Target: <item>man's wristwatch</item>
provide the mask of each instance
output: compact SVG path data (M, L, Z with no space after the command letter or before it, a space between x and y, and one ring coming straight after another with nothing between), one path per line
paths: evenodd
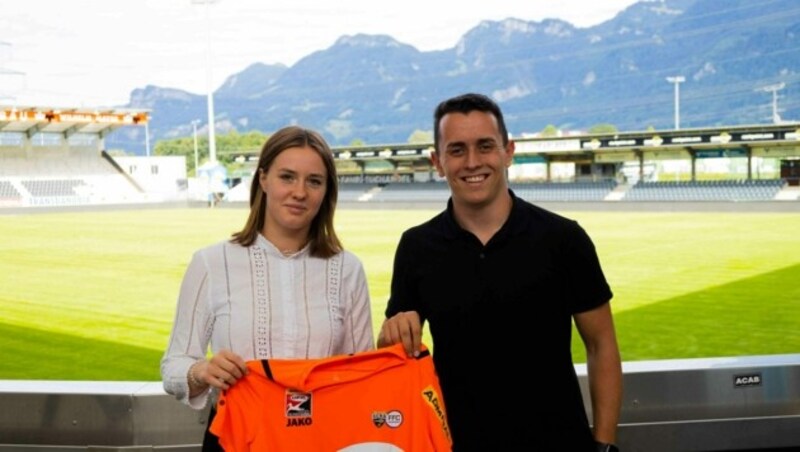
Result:
M596 442L597 450L597 452L619 452L619 450L617 446L613 444L608 443Z

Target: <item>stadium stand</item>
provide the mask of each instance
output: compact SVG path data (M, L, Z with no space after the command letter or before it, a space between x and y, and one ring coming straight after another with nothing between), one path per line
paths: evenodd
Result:
M771 180L726 180L704 181L666 182L647 182L639 181L630 189L622 199L626 201L762 201L773 200L785 183L779 179Z
M383 184L380 189L375 191L371 201L376 202L418 202L422 203L433 202L445 203L448 199L450 195L449 188L445 182L423 182L421 183L397 183Z
M0 180L0 202L3 200L19 200L22 195L12 183L4 180Z
M78 194L75 189L80 186L84 186L88 185L83 180L77 179L46 179L44 180L22 180L21 182L32 197L55 197L74 196Z
M602 201L615 189L617 184L614 180L605 180L607 181L589 182L579 182L525 183L510 183L510 188L519 196L524 199L532 202L543 201L562 201L566 202L573 201Z
M339 182L339 189L338 198L339 202L360 202L367 201L372 197L373 191L377 186L376 184L353 182Z
M611 204L630 200L629 204L660 203L676 205L680 203L694 203L698 201L715 202L719 204L739 202L765 202L775 201L779 203L800 200L800 188L787 186L782 179L676 182L646 182L640 181L633 185L621 184L612 179L597 181L529 182L510 182L509 187L521 198L533 203L562 203L566 205ZM377 208L404 205L444 206L451 194L445 181L426 181L422 182L340 182L338 199L341 204L367 206L371 205ZM226 202L247 202L250 183L233 187L225 198ZM237 198L231 193L242 193Z
M120 127L146 124L147 112L130 110L61 109L32 107L0 107L0 187L0 207L71 206L146 202L146 198L140 186L114 162L104 149L104 137L111 131Z
M0 151L3 156L0 168L0 181L17 189L18 195L17 202L23 206L60 206L144 202L145 199L138 186L93 149L72 149L67 152L61 150L42 148L25 157L19 157Z

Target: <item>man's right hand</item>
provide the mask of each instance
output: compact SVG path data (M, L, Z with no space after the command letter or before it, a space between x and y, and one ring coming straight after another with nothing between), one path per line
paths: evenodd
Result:
M418 356L422 341L422 329L419 314L415 311L407 311L398 313L392 317L385 320L382 326L378 339L378 347L384 347L398 343L402 343L405 350L409 357L414 356Z

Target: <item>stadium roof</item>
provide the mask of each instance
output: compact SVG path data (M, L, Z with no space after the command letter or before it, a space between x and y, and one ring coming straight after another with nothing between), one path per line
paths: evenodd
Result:
M119 109L73 108L34 107L5 106L0 105L0 133L22 133L30 137L38 133L61 133L67 136L78 133L99 135L104 136L113 130L120 127L146 124L149 119L149 110Z
M516 144L515 162L592 162L597 163L635 161L643 159L684 159L688 156L697 158L763 156L800 158L800 121L787 123L726 126L693 129L659 130L572 135L559 137L513 137ZM397 164L410 161L424 163L430 163L429 153L433 150L433 143L405 143L359 146L341 146L332 148L335 160L340 161L364 162L382 160ZM256 162L261 149L252 149L221 151L221 155L252 157Z

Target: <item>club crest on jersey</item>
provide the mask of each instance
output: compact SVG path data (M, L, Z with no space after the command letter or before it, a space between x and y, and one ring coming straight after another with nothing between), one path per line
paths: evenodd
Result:
M303 426L307 426L312 424L312 394L293 390L287 389L285 396L285 415L287 419L286 427Z
M400 426L403 422L403 416L401 412L397 410L393 410L386 412L372 412L372 420L374 425L379 428L386 425L391 428L396 428Z

